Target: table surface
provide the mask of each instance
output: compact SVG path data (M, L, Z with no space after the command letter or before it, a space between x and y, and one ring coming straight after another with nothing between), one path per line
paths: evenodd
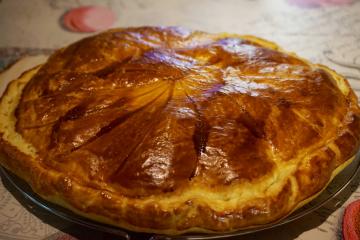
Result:
M48 54L58 48L91 34L69 32L63 28L60 19L65 12L72 8L85 5L104 5L112 9L117 15L116 27L152 25L177 25L212 32L232 32L244 34L253 34L279 43L282 47L310 60L327 65L346 76L360 97L360 0L225 0L221 1L211 0L108 0L104 1L86 0L34 0L30 1L12 0L0 0L0 69L24 55ZM35 209L4 180L0 184L0 239L114 239L114 237L82 228L68 223L43 211ZM360 198L360 176L357 176L347 189L323 207L301 219L286 226L261 232L240 239L341 239L341 224L344 207L351 202Z

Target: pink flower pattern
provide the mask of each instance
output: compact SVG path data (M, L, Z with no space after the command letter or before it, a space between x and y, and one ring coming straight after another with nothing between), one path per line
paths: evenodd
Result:
M290 4L305 8L313 8L326 6L337 5L347 5L352 3L354 1L352 0L287 0Z

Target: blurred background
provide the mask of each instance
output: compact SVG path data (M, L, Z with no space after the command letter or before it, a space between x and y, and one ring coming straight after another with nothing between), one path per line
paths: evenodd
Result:
M314 62L326 64L347 77L358 94L360 93L360 0L195 0L106 0L102 1L88 0L0 0L0 69L4 68L22 56L31 55L48 54L72 42L97 33L97 31L85 33L67 26L63 17L74 9L85 6L101 6L111 11L115 18L113 22L106 27L122 27L152 25L172 25L210 32L226 32L256 35L278 43L282 47ZM41 210L36 209L27 201L22 199L10 185L3 181L0 185L0 239L116 239L111 237L67 223ZM345 206L350 202L360 197L359 180L351 183L347 190L322 208L302 219L279 229L263 232L244 239L318 239L341 239L341 217Z
M288 50L295 51L302 56L315 61L323 61L321 54L325 51L337 51L336 55L349 54L349 59L355 57L360 45L360 1L356 0L221 0L106 0L102 1L88 0L31 0L27 1L17 0L0 0L0 25L1 33L0 44L1 58L7 57L4 52L6 48L17 48L24 51L50 50L58 48L94 33L80 33L72 32L63 27L61 20L63 15L69 10L82 6L95 5L105 6L115 13L117 19L111 27L120 27L154 25L173 25L211 32L232 32L244 34L253 34L276 42ZM360 56L355 60L360 62Z
M200 30L212 32L231 32L243 34L253 34L276 42L285 48L313 61L329 65L349 77L358 77L359 70L343 68L329 59L343 63L360 64L360 0L213 0L106 0L102 1L90 0L31 0L27 1L19 0L0 0L0 29L2 33L0 39L0 68L3 68L15 59L24 54L30 54L49 53L72 42L95 33L85 33L73 32L64 26L63 18L65 14L75 8L86 6L104 6L115 14L116 19L110 27L120 27L154 25L170 25L181 26L196 30ZM360 84L353 80L352 84L355 88L360 90Z

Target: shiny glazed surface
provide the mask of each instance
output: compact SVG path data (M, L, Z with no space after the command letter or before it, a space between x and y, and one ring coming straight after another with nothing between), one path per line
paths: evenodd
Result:
M235 37L193 32L179 28L132 28L110 31L80 41L55 53L26 86L16 111L18 132L37 149L41 161L50 168L67 173L77 180L98 187L106 186L127 196L140 197L176 191L192 184L199 184L206 188L215 189L236 184L253 183L271 175L278 167L312 149L318 142L325 143L339 133L338 128L347 116L351 103L338 87L330 75L321 69L314 69L305 62L290 55L266 48L254 42ZM311 163L322 168L321 162L314 158ZM310 193L317 189L299 189ZM299 170L295 175L301 178ZM326 179L330 176L319 176ZM353 150L348 153L350 158Z

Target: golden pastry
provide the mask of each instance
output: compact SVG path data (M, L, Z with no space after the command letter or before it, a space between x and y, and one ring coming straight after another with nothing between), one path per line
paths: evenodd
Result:
M9 85L0 102L0 150L3 155L0 164L27 181L36 193L48 201L64 206L85 217L135 231L174 234L189 232L228 232L273 222L285 217L315 197L320 193L337 173L350 163L359 146L360 118L356 96L345 79L325 66L311 63L281 49L275 44L256 37L230 34L212 34L173 27L143 27L137 28L114 29L82 40L55 52L46 63L24 73Z

